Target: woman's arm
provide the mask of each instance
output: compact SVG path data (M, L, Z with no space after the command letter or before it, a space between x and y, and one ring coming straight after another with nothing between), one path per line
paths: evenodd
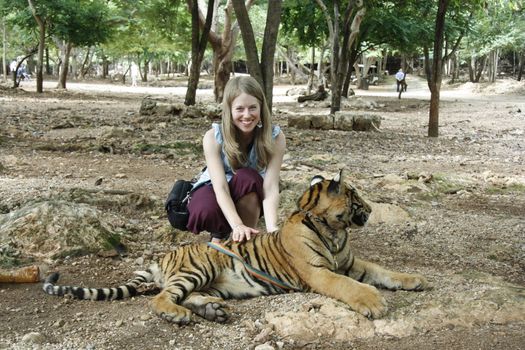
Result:
M246 239L250 239L252 235L256 235L259 231L253 228L248 227L244 225L237 211L231 196L221 155L221 145L216 141L213 128L204 134L203 143L204 153L214 192L217 199L217 202L230 226L232 227L232 239L239 241Z
M278 211L280 195L279 194L279 186L280 172L286 147L286 142L284 134L281 131L275 140L275 148L267 167L263 185L263 191L264 195L263 204L264 215L267 232L272 232L278 230Z

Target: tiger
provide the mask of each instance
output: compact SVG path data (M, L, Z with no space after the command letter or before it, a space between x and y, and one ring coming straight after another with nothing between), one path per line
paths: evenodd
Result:
M260 234L247 241L240 243L229 240L217 246L205 242L180 246L165 255L146 270L135 272L136 276L126 284L112 288L87 288L56 285L59 276L56 272L45 279L43 289L47 294L91 300L117 300L140 294L139 287L147 283L154 284L160 291L150 302L153 312L168 322L184 325L199 317L216 322L226 322L231 314L225 299L240 299L291 292L312 292L336 299L346 304L353 310L369 318L380 318L388 312L386 302L376 287L394 290L399 289L417 291L426 289L429 285L423 275L394 272L357 257L352 253L348 229L365 226L370 216L372 208L359 194L353 186L345 182L343 169L329 180L319 175L312 177L309 188L299 197L296 208L284 222L281 229L273 233Z

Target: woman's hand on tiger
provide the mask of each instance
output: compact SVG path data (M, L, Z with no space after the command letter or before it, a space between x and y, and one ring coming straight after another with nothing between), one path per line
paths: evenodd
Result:
M254 229L243 224L238 224L240 225L234 225L231 236L232 240L236 242L241 242L245 240L249 240L260 232L258 231L260 230Z

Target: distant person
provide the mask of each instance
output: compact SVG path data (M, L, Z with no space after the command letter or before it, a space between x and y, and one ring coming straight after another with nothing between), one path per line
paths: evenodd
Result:
M31 76L30 75L27 69L27 65L24 63L20 68L18 72L18 76L22 78L24 80L30 81Z
M131 65L131 74L132 86L137 86L137 81L139 73L139 69L137 65L133 62Z
M406 92L407 88L407 85L405 80L406 76L406 73L400 68L398 72L397 72L395 76L396 80L396 84L397 84L396 88L396 92L399 92L401 86L401 91L402 91Z
M14 60L10 63L9 68L11 74L15 74L17 66L17 62L18 61Z

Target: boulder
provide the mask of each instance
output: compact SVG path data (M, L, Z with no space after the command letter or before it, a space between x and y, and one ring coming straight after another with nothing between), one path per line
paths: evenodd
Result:
M109 249L118 244L120 240L120 235L116 234L111 224L101 219L104 215L99 210L86 204L76 203L59 200L53 200L34 203L25 206L6 214L0 215L0 246L11 246L25 256L44 258L54 258L83 253L94 252L103 249Z
M347 131L378 131L381 124L381 118L379 115L368 113L343 111L339 111L332 115L322 115L288 113L288 126L303 129L314 129L331 130L331 129Z

